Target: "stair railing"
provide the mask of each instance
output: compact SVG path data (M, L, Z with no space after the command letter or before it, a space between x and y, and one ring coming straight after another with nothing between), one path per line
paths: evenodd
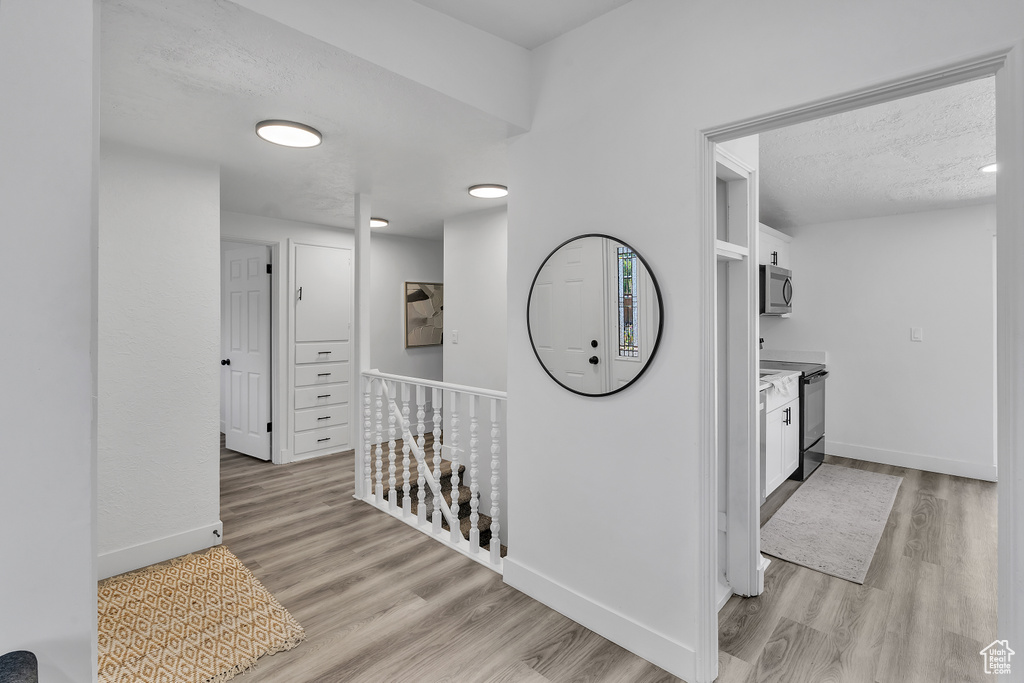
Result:
M503 392L387 374L374 370L362 374L363 429L359 456L356 460L357 497L490 568L502 572L501 503L503 496L503 425L507 396ZM490 417L490 487L480 487L480 417ZM461 417L464 413L469 415L468 453L460 444ZM412 459L416 469L415 514L411 478ZM470 527L467 537L463 536L461 524L467 513ZM428 409L431 423L429 453L426 441ZM446 476L449 480L450 504L444 498ZM428 486L432 497L432 510L427 509L426 490ZM442 471L445 459L450 463L450 475L444 475ZM467 489L469 498L464 507L462 499ZM489 408L489 415L481 415L481 407ZM399 433L402 437L400 450L396 438ZM488 549L481 548L486 534ZM448 524L448 531L444 531L442 521Z

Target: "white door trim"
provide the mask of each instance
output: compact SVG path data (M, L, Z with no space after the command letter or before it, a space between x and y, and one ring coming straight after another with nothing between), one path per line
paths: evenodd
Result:
M280 256L280 243L276 241L257 240L245 237L221 234L221 243L231 242L267 246L270 251L270 261L272 265L271 290L271 351L272 355L271 370L271 419L273 426L271 437L271 462L278 464L287 462L285 450L287 446L287 440L284 436L285 425L281 410L287 403L288 392L282 377L281 369L287 367L286 345L282 328L279 321L279 315L284 288L283 265Z
M717 555L717 458L715 334L715 288L716 282L714 182L715 174L715 144L988 76L996 75L998 180L997 223L999 233L997 279L999 287L997 356L998 382L999 614L999 637L1019 644L1024 636L1024 545L1016 541L1024 531L1024 476L1018 473L1017 462L1024 454L1024 401L1018 396L1024 387L1024 195L1018 191L1024 183L1024 40L997 50L803 105L698 132L700 223L702 227L702 361L701 384L702 389L699 475L700 479L698 621L696 661L696 681L710 683L718 674L718 621L715 606Z
M717 179L719 166L740 177L741 181L730 181L734 188L739 182L745 185L745 217L729 217L729 228L740 233L734 241L749 250L747 256L739 262L730 262L728 292L716 292L716 301L728 296L728 335L725 360L727 379L725 413L717 418L724 421L731 439L726 443L728 468L726 515L727 562L726 571L732 592L745 596L753 596L762 593L764 565L761 558L759 533L760 521L759 412L756 401L749 400L757 391L758 346L754 343L758 333L757 271L758 259L758 178L756 170L721 147L716 147L713 173ZM715 349L721 349L721 340L717 340ZM716 188L715 177L708 183Z

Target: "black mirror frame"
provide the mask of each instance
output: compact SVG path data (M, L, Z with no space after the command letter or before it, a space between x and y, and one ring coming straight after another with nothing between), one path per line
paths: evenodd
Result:
M653 361L659 348L664 326L664 307L662 293L654 272L645 258L631 245L616 237L601 233L585 233L570 238L564 241L551 250L540 265L531 283L527 303L527 322L528 334L532 349L540 365L548 376L557 384L571 393L587 397L604 397L618 393L633 385L647 370ZM658 327L656 337L650 355L642 367L629 382L611 391L600 393L590 393L582 392L567 386L554 376L549 370L538 353L533 337L530 321L530 307L535 285L541 271L553 255L565 245L589 237L596 237L611 240L631 250L637 257L646 269L656 293L658 306Z

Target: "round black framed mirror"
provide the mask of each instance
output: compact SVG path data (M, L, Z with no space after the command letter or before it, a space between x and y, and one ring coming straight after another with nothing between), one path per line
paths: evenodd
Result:
M636 381L648 367L659 346L663 324L663 306L660 288L645 259L627 243L608 235L593 233L571 238L554 249L542 263L531 285L528 303L528 332L533 349L541 365L553 380L571 392L587 396L607 396L621 391Z

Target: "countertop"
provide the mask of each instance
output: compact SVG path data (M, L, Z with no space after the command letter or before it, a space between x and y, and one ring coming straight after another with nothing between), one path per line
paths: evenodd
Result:
M765 390L770 386L772 381L785 378L791 376L798 380L800 373L795 371L760 371L759 384L758 388L759 392Z

